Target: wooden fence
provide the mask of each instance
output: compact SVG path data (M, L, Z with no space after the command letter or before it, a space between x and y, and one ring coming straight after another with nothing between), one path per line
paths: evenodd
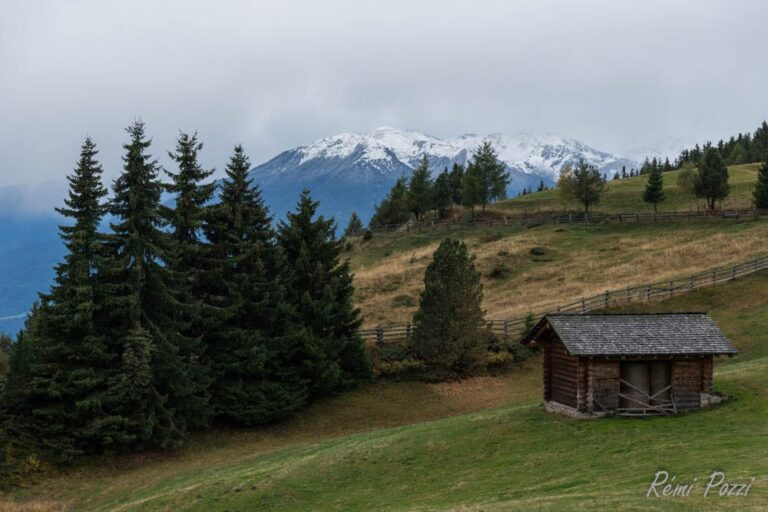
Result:
M530 226L546 224L588 224L611 223L647 223L677 221L691 221L711 219L760 219L768 217L768 210L752 209L734 209L720 211L698 210L663 212L610 213L556 212L544 212L524 213L473 219L450 219L379 226L370 230L372 234L435 234L462 229L473 229L508 226ZM362 230L350 236L363 236L366 230Z
M673 280L642 285L606 292L569 303L547 311L531 312L535 320L546 314L562 313L581 314L613 307L667 298L701 288L713 286L732 281L738 278L768 269L768 255L732 266L716 268ZM358 331L365 341L378 344L407 342L414 332L413 324L401 324L399 325L385 325ZM494 333L506 336L523 337L528 315L525 316L506 320L488 320L487 324Z

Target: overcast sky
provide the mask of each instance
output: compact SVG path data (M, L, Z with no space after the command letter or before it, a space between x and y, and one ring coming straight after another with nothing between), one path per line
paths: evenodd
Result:
M368 131L382 125L420 130L437 136L516 131L553 132L578 139L596 148L615 152L648 145L659 146L668 138L696 141L753 129L768 116L768 1L734 1L404 1L75 1L1 0L0 5L0 185L60 179L73 168L82 139L89 133L101 148L104 167L111 178L118 171L125 126L138 116L144 119L155 142L153 151L164 162L179 130L197 130L205 143L203 163L221 170L233 145L242 142L257 164L285 149L342 131Z

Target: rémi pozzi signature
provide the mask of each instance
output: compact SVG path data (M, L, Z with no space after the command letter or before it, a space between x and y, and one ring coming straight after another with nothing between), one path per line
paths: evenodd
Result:
M716 470L711 473L706 481L699 483L698 477L688 481L679 480L675 475L671 475L666 471L660 469L655 475L646 493L646 497L686 497L701 493L705 497L711 496L732 497L742 497L747 496L755 480L754 476L748 481L731 482L727 480L724 473Z

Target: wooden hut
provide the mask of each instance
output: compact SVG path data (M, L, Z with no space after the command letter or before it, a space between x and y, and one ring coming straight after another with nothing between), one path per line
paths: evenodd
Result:
M678 313L674 314L594 314L576 315L554 314L543 317L525 337L523 344L543 347L544 398L550 409L575 415L613 412L626 415L671 414L682 410L698 408L715 401L712 390L714 356L736 354L736 350L706 313Z

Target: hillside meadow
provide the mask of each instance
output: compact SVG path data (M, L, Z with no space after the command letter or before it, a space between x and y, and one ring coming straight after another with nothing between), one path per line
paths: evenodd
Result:
M707 310L742 352L734 358L720 361L715 372L715 388L731 397L728 401L713 408L672 417L644 419L609 418L591 421L574 420L543 412L540 395L540 362L537 357L507 374L445 384L401 383L376 383L352 393L316 405L285 424L253 432L224 432L195 438L188 449L176 455L146 454L84 467L17 492L0 510L27 510L26 506L39 506L38 510L138 511L143 510L269 511L356 510L500 511L507 510L764 510L768 505L767 443L768 427L768 342L763 327L768 321L768 303L762 299L768 289L768 274L758 275L631 310L678 311ZM697 478L700 484L689 497L646 498L647 488L659 468L686 480ZM702 496L704 483L713 470L723 471L731 481L754 481L747 497Z
M458 229L449 233L402 233L375 236L370 241L354 238L348 254L355 275L356 303L361 309L366 327L396 323L409 323L417 307L425 269L442 237L451 236L465 240L476 258L476 266L482 275L485 292L484 308L489 319L508 319L546 310L596 294L645 283L671 279L713 267L738 263L767 253L768 221L708 219L702 220L633 224L540 225L528 229L515 225L488 228ZM647 177L641 176L611 182L601 207L615 212L621 204L629 211L646 211L649 207L640 199ZM732 191L723 207L749 208L758 164L730 167ZM553 210L561 207L552 190L496 203L493 212L521 210L535 204L542 210ZM690 205L678 197L676 183L677 170L664 175L669 200L681 207L687 205L695 208L695 198L689 198Z
M630 212L653 211L653 206L642 201L642 196L647 180L647 176L639 176L618 180L611 180L612 176L608 176L606 193L602 200L593 207L593 211L618 212ZM720 205L725 209L743 209L752 207L752 191L760 164L753 163L728 167L729 173L730 194ZM554 211L566 209L580 211L583 207L576 203L561 204L554 189L542 192L531 194L495 204L491 209L500 213L517 213L543 211ZM680 190L676 184L680 171L670 171L663 174L665 195L667 199L658 205L658 212L696 210L704 207L704 202Z

